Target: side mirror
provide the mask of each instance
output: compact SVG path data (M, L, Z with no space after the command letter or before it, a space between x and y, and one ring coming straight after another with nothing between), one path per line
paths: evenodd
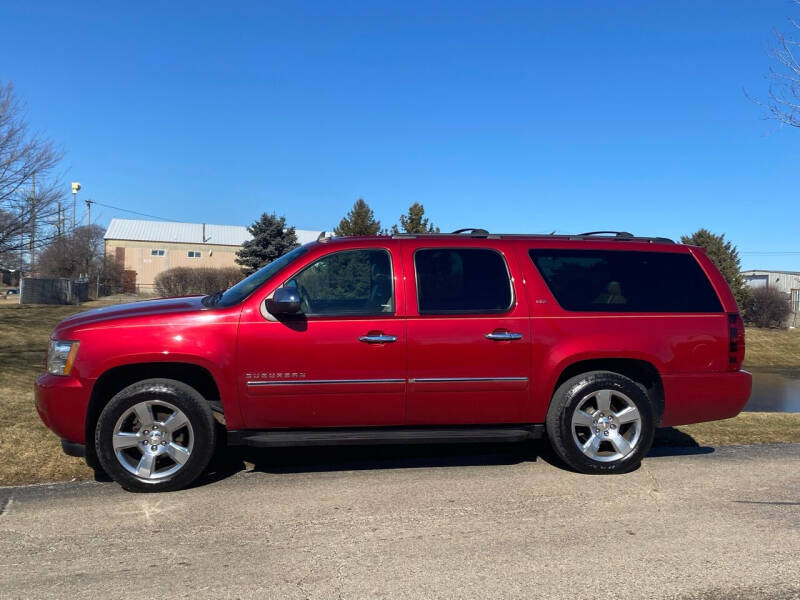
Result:
M266 300L267 304L267 310L274 315L280 315L295 314L299 312L301 307L301 301L298 291L294 288L281 287L276 290L272 298Z

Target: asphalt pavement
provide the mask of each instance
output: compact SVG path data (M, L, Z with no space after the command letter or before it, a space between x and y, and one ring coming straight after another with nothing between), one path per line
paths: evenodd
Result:
M126 493L113 483L88 482L0 488L0 598L477 598L783 600L800 598L800 444L659 450L630 475L582 476L557 466L543 444L507 446L316 449L224 454L213 473L192 489L161 495Z

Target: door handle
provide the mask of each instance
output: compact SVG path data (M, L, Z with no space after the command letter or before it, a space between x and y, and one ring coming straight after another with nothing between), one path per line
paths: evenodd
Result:
M522 339L522 334L513 332L503 331L495 331L484 335L487 339L495 341L509 341Z
M379 344L396 342L398 337L393 335L379 334L369 334L359 337L359 341L364 342L370 344Z

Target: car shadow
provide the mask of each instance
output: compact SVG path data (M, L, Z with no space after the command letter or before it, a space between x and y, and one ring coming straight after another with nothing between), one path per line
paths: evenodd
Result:
M562 468L566 468L552 452L546 442L537 440L529 442L513 443L386 445L298 447L277 448L219 447L206 473L197 480L195 485L202 486L231 476L244 471L278 474L421 468L437 468L511 465L540 460Z
M709 446L701 446L692 436L673 427L657 428L653 445L647 457L660 457L694 455L709 454L714 452L714 448Z
M552 451L547 440L533 440L528 442L510 443L331 446L274 448L230 447L220 444L206 472L191 487L207 485L245 471L273 474L288 474L367 470L499 466L541 461L561 470L575 472ZM691 436L673 428L657 429L654 444L647 457L676 456L713 453L714 448L701 446Z

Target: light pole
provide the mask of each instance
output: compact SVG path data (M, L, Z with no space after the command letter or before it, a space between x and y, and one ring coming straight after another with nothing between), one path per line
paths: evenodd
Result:
M81 188L81 184L78 182L72 182L71 186L73 198L73 202L72 225L72 229L74 232L76 225L76 199L77 193Z

